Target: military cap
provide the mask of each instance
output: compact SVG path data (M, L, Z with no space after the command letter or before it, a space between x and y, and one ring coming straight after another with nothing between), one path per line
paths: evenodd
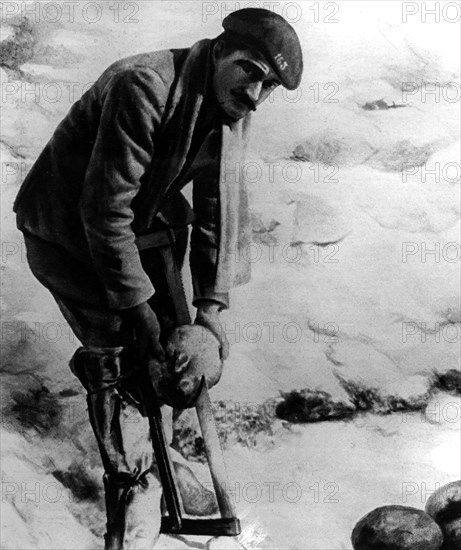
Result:
M281 16L268 10L260 8L245 8L234 12L225 17L222 24L226 32L239 36L243 41L253 45L261 52L273 68L280 79L283 86L290 90L295 89L300 84L303 68L302 51L298 37L292 26Z

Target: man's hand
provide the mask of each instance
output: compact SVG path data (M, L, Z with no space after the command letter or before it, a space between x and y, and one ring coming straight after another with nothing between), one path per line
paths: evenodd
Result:
M226 360L229 355L229 343L221 324L219 315L220 313L220 305L214 302L203 302L198 305L195 323L209 329L216 337L220 343L220 355L222 360Z
M156 315L147 302L144 302L137 306L126 310L126 316L132 324L135 332L138 353L141 360L145 360L149 357L153 357L160 361L165 361L165 353L159 341L160 335L160 326Z

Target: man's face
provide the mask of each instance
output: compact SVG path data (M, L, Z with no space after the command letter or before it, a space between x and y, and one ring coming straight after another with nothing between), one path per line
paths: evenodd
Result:
M233 50L226 54L222 54L222 43L218 42L215 46L214 55L214 66L213 85L217 100L224 112L233 120L241 119L263 102L280 83L276 74L264 58L252 50Z

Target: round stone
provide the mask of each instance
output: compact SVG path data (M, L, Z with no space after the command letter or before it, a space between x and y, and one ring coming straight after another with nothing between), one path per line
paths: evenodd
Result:
M444 539L444 548L461 548L461 481L459 480L447 484L441 487L431 495L426 504L426 511L438 524L442 531Z
M443 550L452 550L461 548L461 517L453 520L444 522L444 523L441 527L444 539L444 544L442 547Z
M235 538L226 536L222 536L218 537L215 537L209 540L204 550L243 550L242 546L239 544Z
M218 340L208 328L193 324L179 326L169 336L166 348L167 353L171 355L175 350L188 356L191 362L190 367L196 372L205 375L209 387L214 386L220 379L222 372L222 365L219 353L219 344Z
M439 550L443 541L441 529L432 518L423 511L414 508L395 505L390 505L375 509L362 518L355 526L351 538L354 550Z
M218 340L210 330L199 325L182 325L173 330L168 339L165 350L169 359L164 364L152 359L149 365L150 374L158 395L163 402L170 406L183 409L193 406L198 396L201 385L202 377L205 376L208 387L214 386L220 379L222 372L222 362L220 357Z

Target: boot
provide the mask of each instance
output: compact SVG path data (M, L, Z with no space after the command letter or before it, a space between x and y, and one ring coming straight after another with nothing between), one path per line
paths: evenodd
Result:
M140 414L136 397L127 390L130 373L121 373L120 355L124 348L95 348L81 347L76 352L70 362L71 369L86 389L89 417L99 448L105 472L104 481L106 502L107 530L105 537L105 550L145 550L153 547L159 535L161 516L160 508L161 486L153 456L147 419Z
M128 486L111 479L106 473L103 478L105 490L105 496L107 516L107 532L105 536L105 550L148 550L153 548L159 535L160 525L160 507L161 485L155 475L148 471L139 478L136 483Z

